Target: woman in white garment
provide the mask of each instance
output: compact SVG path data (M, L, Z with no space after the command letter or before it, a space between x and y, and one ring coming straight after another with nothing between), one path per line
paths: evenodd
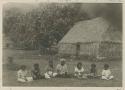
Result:
M26 76L28 75L28 72L25 65L20 66L22 67L17 71L17 81L22 82L28 82L33 81L33 78L31 77Z
M105 80L110 80L114 78L114 77L111 73L111 69L110 71L109 66L110 65L106 64L105 63L104 68L102 71L102 79Z

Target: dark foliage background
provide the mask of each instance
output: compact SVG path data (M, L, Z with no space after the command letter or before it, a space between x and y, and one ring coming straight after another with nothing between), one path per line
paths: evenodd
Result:
M42 47L44 48L48 48L54 44L55 42L58 43L63 37L72 27L75 23L79 21L84 20L90 19L95 17L102 16L108 20L112 23L112 25L116 26L120 29L117 30L122 30L122 5L120 4L78 4L69 3L71 4L61 3L39 3L36 8L29 9L26 11L16 7L6 8L5 6L3 9L3 33L10 38L16 48L29 49L38 49ZM23 7L24 6L20 7L23 8Z

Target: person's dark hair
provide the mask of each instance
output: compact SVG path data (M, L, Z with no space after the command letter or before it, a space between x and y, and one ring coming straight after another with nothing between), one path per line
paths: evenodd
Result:
M82 63L80 62L77 63L77 68L82 68L79 66L82 66Z
M96 64L91 64L91 68L96 68Z
M82 65L81 61L80 63L79 61L77 64L78 67L78 65Z
M109 65L107 64L106 65L105 63L104 68L106 71L109 67Z

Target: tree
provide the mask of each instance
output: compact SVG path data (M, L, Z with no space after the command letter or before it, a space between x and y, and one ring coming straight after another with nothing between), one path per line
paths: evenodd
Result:
M53 44L54 40L57 40L57 42L66 34L75 23L81 20L85 20L88 19L88 15L84 12L80 12L80 5L78 4L47 4L43 7L42 5L44 4L39 4L38 8L32 9L32 11L25 13L19 12L19 10L15 8L12 8L5 12L4 21L4 26L3 24L4 32L15 42L15 46L19 48L30 49L39 49L40 47L49 48Z

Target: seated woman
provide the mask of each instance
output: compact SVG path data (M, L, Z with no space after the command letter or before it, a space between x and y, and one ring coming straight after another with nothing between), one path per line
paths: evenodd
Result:
M39 69L39 64L36 63L36 65L35 63L32 71L32 74L33 80L38 80L43 78L43 76L41 74L40 67Z
M104 68L102 71L102 79L105 80L110 80L114 78L114 77L111 73L110 68L109 70L109 66L110 65L106 64L105 63Z
M66 60L62 58L61 60L60 58L60 62L57 66L56 69L57 73L57 77L65 77L63 78L67 77L70 77L68 73L68 69L66 64Z
M56 76L57 74L58 73L54 73L53 61L52 63L52 61L49 61L49 65L46 67L45 71L46 71L44 75L46 79L52 78Z
M33 81L33 78L28 76L28 71L26 70L26 66L24 65L23 64L19 70L18 69L17 76L17 81L22 82L28 82Z
M75 67L75 72L74 76L78 78L87 78L87 74L84 73L84 69L82 63L80 62L76 64L78 65Z

